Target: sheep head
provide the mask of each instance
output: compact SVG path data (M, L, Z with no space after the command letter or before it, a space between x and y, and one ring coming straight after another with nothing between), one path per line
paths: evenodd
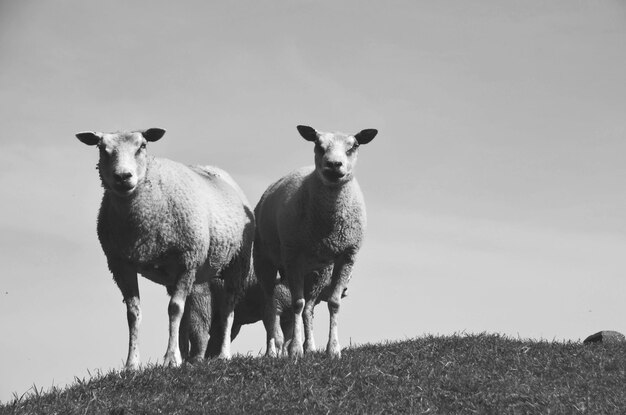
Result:
M99 174L104 188L119 196L126 197L132 195L145 176L147 165L147 156L146 147L147 143L159 140L164 135L165 130L157 128L146 129L148 130L111 133L89 132L82 132L75 135L84 144L98 147L100 153L98 165Z
M299 125L297 128L301 136L308 141L315 142L315 163L316 171L324 184L331 186L337 186L346 183L352 179L353 175L353 170L357 162L358 150L359 146L366 144L373 140L378 131L375 129L365 129L354 135L349 135L337 132L331 133L317 131L313 128L308 126Z

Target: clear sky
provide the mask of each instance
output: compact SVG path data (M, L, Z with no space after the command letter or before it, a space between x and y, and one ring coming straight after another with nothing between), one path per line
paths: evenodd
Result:
M97 152L79 142L73 134L86 130L107 131L161 127L168 133L148 149L151 154L190 163L213 164L229 171L254 203L273 180L313 160L313 146L299 137L294 126L305 123L321 130L354 133L367 127L380 129L375 141L361 148L357 175L367 200L369 228L340 317L340 339L343 346L435 334L495 332L522 338L578 340L604 328L626 332L626 44L626 4L622 1L318 1L242 1L234 2L108 1L0 1L0 264L0 402L33 386L63 385L96 370L120 368L127 353L126 307L108 271L96 234L96 217L102 192L96 170ZM167 341L167 297L164 288L142 279L140 283L144 316L140 339L143 362L161 362ZM260 324L243 328L233 350L254 355L264 351L264 330ZM327 342L327 310L322 304L316 311L316 341L321 347Z

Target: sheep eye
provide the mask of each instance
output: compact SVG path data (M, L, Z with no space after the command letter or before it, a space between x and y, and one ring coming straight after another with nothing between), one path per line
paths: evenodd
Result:
M357 144L356 142L351 148L347 150L347 154L351 154L355 152L359 146L358 142Z
M142 143L136 153L137 155L142 151L146 149L146 143Z

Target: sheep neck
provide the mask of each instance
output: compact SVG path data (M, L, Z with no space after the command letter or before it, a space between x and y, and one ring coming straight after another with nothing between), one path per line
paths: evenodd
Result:
M157 162L154 157L149 157L146 162L146 170L145 177L138 183L137 187L133 193L127 196L121 196L116 194L111 190L105 188L105 192L110 203L111 208L121 217L126 217L133 216L133 212L144 211L144 207L148 210L155 210L154 201L159 199L154 197L154 192L159 192L160 190L158 183L160 183L158 172L158 168L153 169L153 164ZM151 196L146 199L146 194ZM144 206L148 202L149 206Z
M354 184L354 177L344 183L337 185L326 185L319 176L316 170L309 177L308 195L309 204L319 213L332 213L342 209L351 199L351 189Z
M358 183L354 177L339 186L327 186L315 171L304 180L299 216L301 238L307 245L306 250L312 250L313 254L322 262L341 255L354 255L361 243L366 222L365 211L361 194ZM311 241L318 241L311 246Z

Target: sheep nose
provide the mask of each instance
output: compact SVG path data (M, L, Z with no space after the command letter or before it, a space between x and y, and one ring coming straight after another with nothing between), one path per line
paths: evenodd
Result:
M343 163L340 161L327 161L326 164L328 167L335 168L339 168L341 167Z
M114 175L113 175L116 182L121 183L126 181L132 177L132 173L128 172L123 172L119 173L114 173Z

